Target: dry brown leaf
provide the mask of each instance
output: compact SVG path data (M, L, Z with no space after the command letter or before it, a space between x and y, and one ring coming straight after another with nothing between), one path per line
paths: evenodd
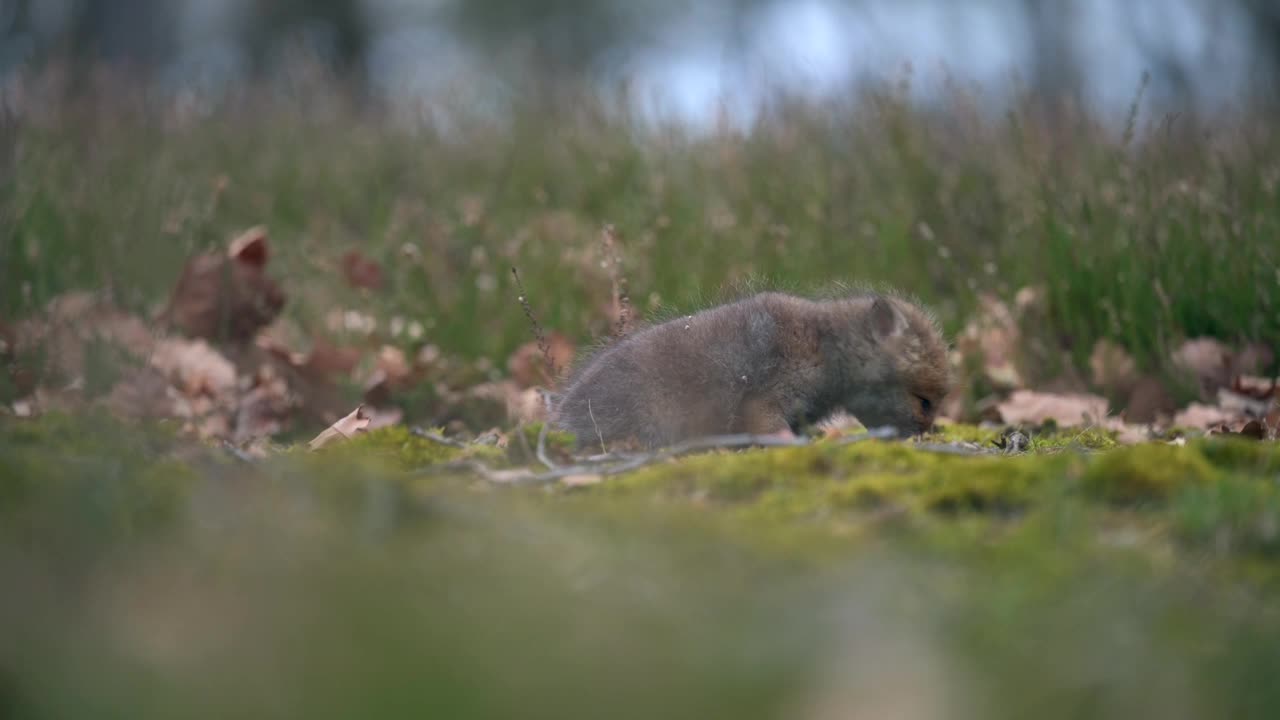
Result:
M508 396L507 414L513 423L520 424L545 421L546 415L545 403L540 390L536 388L526 388Z
M309 449L315 450L331 443L349 439L355 435L367 430L371 422L371 418L365 411L365 405L360 405L348 415L340 419L321 433L309 443Z
M1218 388L1229 385L1232 373L1232 353L1223 343L1211 338L1196 338L1185 342L1173 353L1171 359L1174 366L1186 373L1196 380L1204 397L1211 398Z
M341 270L346 281L352 288L375 290L381 289L383 285L383 271L381 265L356 250L350 250L343 255L340 262Z
M561 484L568 487L576 487L589 486L598 484L603 481L603 476L598 474L573 474L564 476L560 480Z
M1151 438L1149 428L1145 426L1127 423L1115 420L1104 423L1104 427L1116 433L1116 441L1121 444L1130 445L1140 444L1149 441Z
M1217 394L1218 406L1225 411L1237 415L1258 418L1266 415L1272 404L1272 400L1268 398L1260 398L1245 394L1238 393L1225 388L1220 388Z
M1214 425L1207 430L1207 435L1222 435L1243 437L1256 440L1276 439L1274 429L1270 428L1264 420L1254 419L1224 422Z
M1025 286L1017 291L1015 295L1015 309L1020 318L1029 314L1043 309L1047 300L1047 292L1043 286Z
M1095 343L1089 362L1094 386L1108 393L1119 394L1129 392L1138 380L1135 361L1129 353L1117 344L1104 338Z
M411 375L411 367L403 350L397 347L385 344L379 351L376 361L376 367L385 374L387 381L394 385L399 385L406 381Z
M323 339L317 339L311 350L302 361L298 369L311 379L327 381L336 376L349 376L359 363L361 352L358 348L347 346L337 346Z
M1205 430L1219 425L1237 420L1238 416L1221 408L1200 403L1191 403L1189 406L1176 414L1173 421L1175 426Z
M996 388L1009 389L1023 387L1023 380L1015 362L1020 333L1015 317L1008 307L994 295L985 294L980 297L980 311L978 317L970 321L957 339L957 349L966 357L978 358L985 376Z
M1107 399L1098 396L1080 393L1070 394L1054 394L1020 390L1015 392L1008 398L996 406L1004 423L1015 424L1040 424L1050 420L1063 427L1100 423L1106 418L1108 407Z
M541 348L536 341L530 341L519 347L508 360L507 366L513 380L523 389L538 385L549 387L554 383L557 374L569 368L573 361L576 350L573 342L561 333L553 331L546 335L548 351L553 368L549 373Z
M1261 400L1276 398L1278 394L1278 385L1280 378L1268 378L1250 375L1240 375L1233 379L1230 390L1234 393Z
M237 383L237 374L234 365L223 355L203 340L187 340L170 338L158 343L151 357L151 364L168 378L169 382L187 396L197 396L202 395L215 398L235 393Z
M410 387L418 381L422 374L411 366L403 350L387 344L380 349L372 372L364 382L364 399L366 403L377 406L390 404L395 393Z
M1268 434L1267 429L1263 422L1255 419L1247 422L1237 432L1239 435L1250 438L1260 440L1266 439Z

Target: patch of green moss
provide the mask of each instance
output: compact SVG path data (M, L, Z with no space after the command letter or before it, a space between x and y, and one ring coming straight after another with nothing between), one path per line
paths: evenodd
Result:
M1118 445L1113 432L1098 427L1082 428L1059 428L1054 425L1036 430L1025 431L1032 443L1028 449L1032 452L1058 452L1064 450L1100 450L1113 448ZM971 443L983 447L996 446L1005 432L1005 428L986 427L964 424L948 424L937 427L936 431L925 437L925 441L949 443Z
M985 427L969 424L954 423L936 426L935 431L925 438L930 442L971 443L986 447L992 446L1001 435L1001 430L997 428Z
M188 464L175 460L162 460L148 465L139 472L124 498L123 512L120 519L122 525L133 531L143 531L173 528L180 522L187 506L188 494L199 476Z
M1280 472L1280 443L1268 442L1260 442L1252 439L1226 436L1215 436L1195 441L1190 444L1200 452L1216 467L1250 473L1265 474Z
M312 454L318 458L330 458L336 455L353 459L362 458L381 461L396 469L411 470L465 458L471 458L488 462L497 462L505 459L505 452L497 447L473 443L461 448L414 435L409 428L402 426L390 426L363 433L348 441L324 447Z
M1210 547L1222 553L1241 551L1272 556L1280 555L1280 490L1274 482L1255 477L1228 475L1218 482L1184 488L1171 503L1170 516L1178 538L1193 545Z
M1026 456L1015 458L984 457L967 459L964 463L947 463L936 466L929 475L929 481L922 495L923 504L930 510L949 513L992 513L998 515L1007 515L1021 511L1031 504L1040 485L1047 479L1062 476L1063 463L1056 458Z
M1063 458L1026 456L1019 458L949 455L914 449L910 444L891 442L863 442L839 446L828 445L695 456L609 481L599 492L618 494L641 494L666 502L687 502L698 506L719 507L753 520L813 520L900 512L951 516L970 513L1012 514L1026 508L1043 480L1063 474Z
M1087 468L1081 479L1082 486L1090 496L1115 504L1133 504L1164 501L1184 487L1209 483L1218 477L1218 472L1195 447L1180 447L1163 444L1148 444L1116 449L1099 455Z
M1097 427L1061 429L1032 435L1031 451L1042 452L1069 450L1105 450L1118 447L1118 443L1115 439L1114 433L1105 429Z
M122 453L132 456L150 457L165 452L178 442L175 423L163 422L130 424L122 422L101 409L90 407L79 413L51 412L34 419L0 418L0 449L33 448L45 451L56 449L70 455L107 453L118 456Z

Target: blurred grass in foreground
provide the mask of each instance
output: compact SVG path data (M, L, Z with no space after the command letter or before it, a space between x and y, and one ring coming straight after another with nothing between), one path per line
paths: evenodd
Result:
M581 340L607 332L610 283L598 242L600 225L613 222L621 234L633 302L642 312L667 303L684 310L752 277L802 289L844 280L892 283L933 303L950 331L959 328L983 291L1008 297L1027 284L1047 287L1048 317L1034 329L1054 359L1062 347L1081 365L1098 337L1116 340L1157 372L1179 336L1211 335L1230 341L1280 339L1280 194L1280 151L1270 117L1247 112L1214 124L1186 118L1148 118L1138 104L1128 132L1108 131L1102 119L1068 111L1049 117L1021 101L1006 116L981 107L982 96L953 90L939 113L909 109L899 90L865 94L845 104L814 104L781 97L748 133L725 130L709 137L634 128L602 101L578 94L571 103L526 102L497 120L459 110L447 132L370 110L356 114L334 97L320 109L250 93L206 115L143 112L123 94L81 104L52 104L12 120L12 172L1 196L5 239L0 251L0 314L24 315L69 288L108 288L126 306L147 309L163 299L189 251L219 245L247 226L266 224L277 254L271 264L290 295L288 314L314 330L334 306L370 313L384 330L393 316L421 320L427 341L453 353L501 360L530 336L508 273L517 265L542 322ZM356 248L387 269L387 289L371 294L348 289L336 269L343 252Z
M756 496L683 491L688 472L661 483L657 469L613 492L476 491L463 482L412 476L371 439L317 454L293 451L253 466L155 430L128 429L102 417L73 419L52 415L35 422L0 422L0 686L4 717L652 717L973 717L1273 717L1280 706L1274 678L1280 667L1274 548L1221 543L1221 535L1274 503L1275 450L1259 443L1154 449L1151 458L1185 453L1222 469L1207 486L1190 475L1167 503L1107 504L1080 493L1072 468L1086 459L1052 454L1030 505L1012 514L998 504L937 507L927 515L898 517L873 504L733 523L727 510ZM911 487L912 452L886 444L883 467L861 464L881 452L866 444L834 453L797 449L795 473L773 473L770 482L805 497L821 476L833 488L890 487L895 472ZM1147 457L1131 447L1092 459L1084 480L1127 481L1124 458ZM919 456L932 464L1000 469L990 460ZM1232 488L1271 500L1232 509ZM725 457L719 465L755 468L757 457ZM1001 489L973 472L966 487ZM1206 537L1182 540L1178 528L1200 528ZM767 456L779 468L789 456L773 451ZM1034 468L1035 457L1006 461ZM859 523L876 532L849 533Z

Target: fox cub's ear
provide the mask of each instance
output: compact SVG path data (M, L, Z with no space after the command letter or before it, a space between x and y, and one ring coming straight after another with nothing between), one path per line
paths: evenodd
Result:
M883 297L876 297L869 311L869 324L872 333L875 338L882 341L900 335L905 329L906 321L898 309L887 299Z

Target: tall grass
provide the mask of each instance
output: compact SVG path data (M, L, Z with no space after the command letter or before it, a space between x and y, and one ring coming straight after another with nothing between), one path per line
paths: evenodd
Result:
M632 296L640 313L666 303L686 308L749 276L798 287L843 281L892 283L934 304L947 329L957 330L984 291L1007 297L1028 284L1046 288L1047 315L1034 331L1081 363L1097 338L1112 338L1132 350L1145 367L1159 369L1173 341L1205 333L1229 340L1280 340L1280 195L1280 146L1262 113L1245 113L1215 124L1189 119L1147 118L1137 104L1128 131L1082 112L1039 113L1031 100L1019 100L1004 114L956 91L939 110L916 110L899 91L869 92L835 104L779 99L745 133L727 129L707 136L635 127L602 102L579 98L575 105L530 104L498 119L460 114L448 132L333 103L323 114L289 102L248 95L201 116L143 111L118 98L85 106L57 105L12 121L12 176L3 191L0 313L21 316L71 288L108 288L122 304L141 309L160 303L188 252L218 244L248 225L267 224L276 254L271 264L290 294L289 316L314 329L332 307L360 309L384 321L395 315L424 322L424 338L452 352L500 359L530 337L508 270L517 265L543 323L583 340L608 331L609 274L601 267L600 226L612 222L623 240ZM353 248L386 265L389 286L378 293L346 289L336 268L341 253Z

